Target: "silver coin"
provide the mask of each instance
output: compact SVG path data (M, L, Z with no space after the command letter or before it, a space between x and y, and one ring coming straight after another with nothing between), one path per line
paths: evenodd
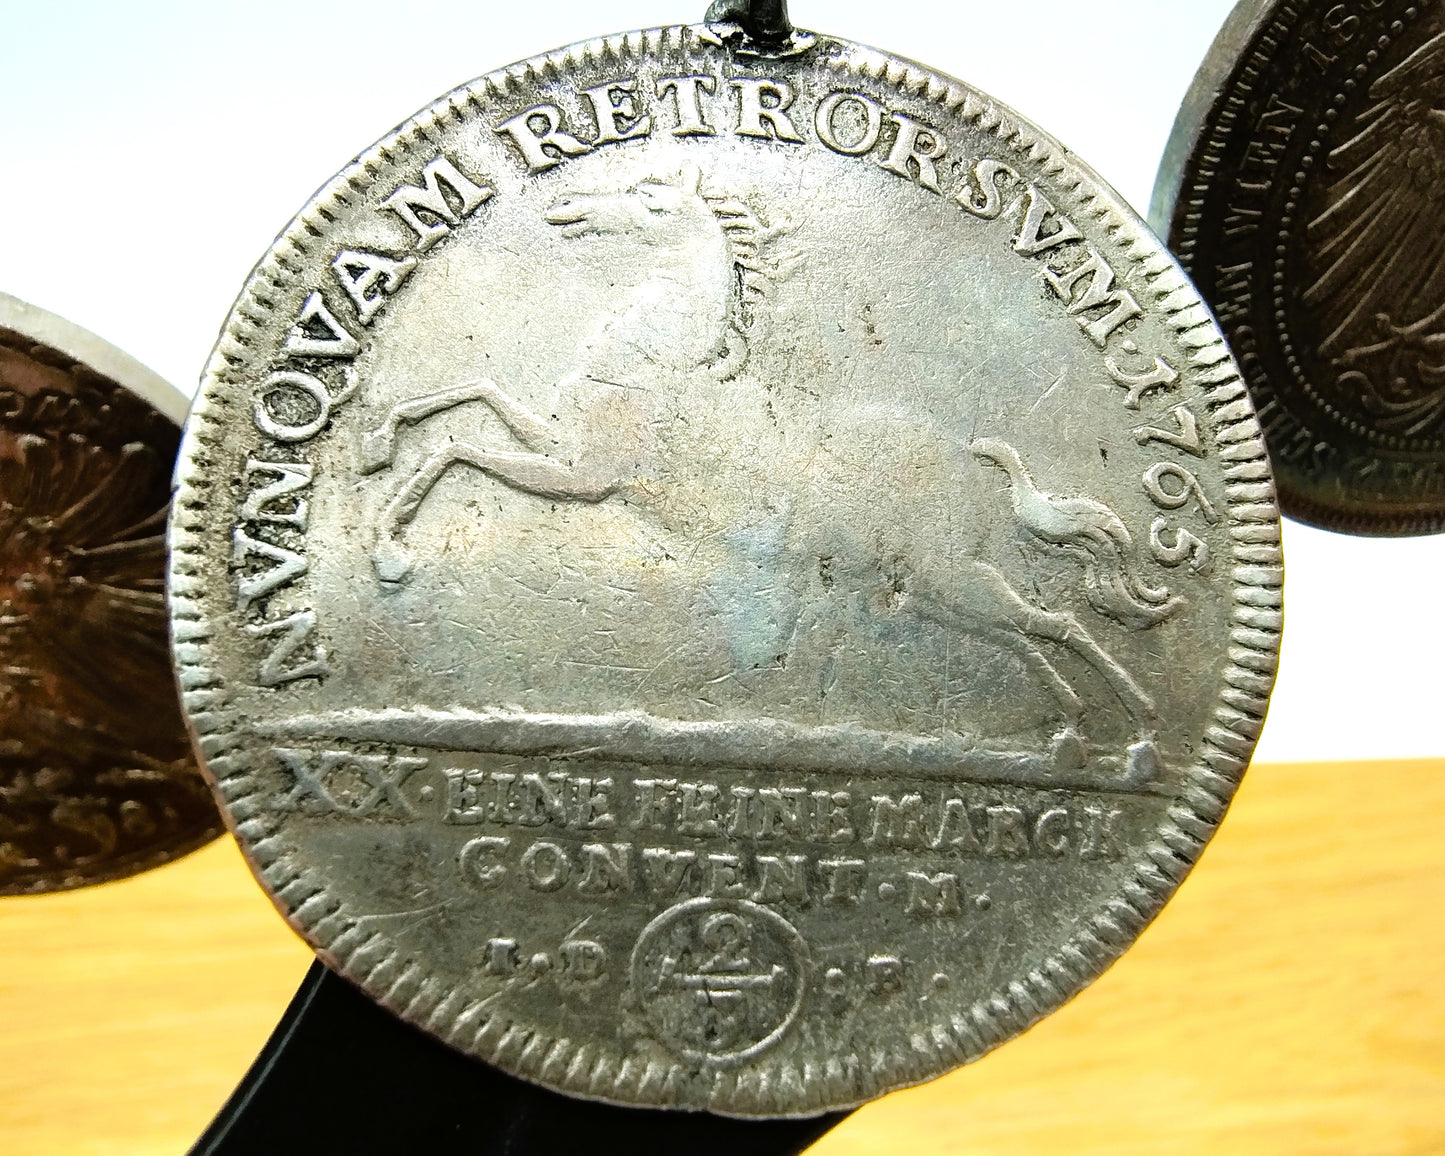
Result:
M183 445L172 535L171 609L186 707L216 785L263 886L329 964L408 1020L513 1073L581 1097L745 1115L802 1115L854 1104L976 1058L1061 1004L1116 958L1177 887L1222 815L1257 738L1274 672L1282 565L1271 477L1252 409L1220 335L1188 282L1144 225L1075 157L1016 115L963 84L851 42L803 34L777 59L744 54L705 25L628 33L534 58L455 90L358 158L310 201L257 268L223 330Z
M1285 513L1325 528L1375 536L1436 532L1445 524L1445 370L1439 356L1445 310L1445 212L1445 7L1405 0L1241 0L1211 50L1179 115L1156 185L1152 218L1219 317L1242 365L1265 427Z
M114 879L169 861L216 837L224 827L191 751L170 667L164 599L165 524L170 478L187 402L181 392L93 334L32 306L0 293L0 895L46 892Z

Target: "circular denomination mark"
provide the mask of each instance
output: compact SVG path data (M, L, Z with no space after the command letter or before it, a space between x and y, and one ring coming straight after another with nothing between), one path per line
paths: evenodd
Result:
M811 963L807 945L794 926L774 911L749 901L697 898L667 909L646 926L633 951L630 974L633 992L661 1042L690 1060L718 1067L734 1066L760 1055L780 1041L798 1017L807 994Z

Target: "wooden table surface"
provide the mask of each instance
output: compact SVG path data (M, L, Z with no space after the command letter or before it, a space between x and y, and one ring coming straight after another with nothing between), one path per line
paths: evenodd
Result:
M1221 833L1173 903L1115 968L1060 1013L974 1066L865 1108L813 1149L817 1156L899 1152L914 1156L1277 1154L1284 1156L1423 1156L1445 1151L1445 761L1384 764L1276 765L1252 770ZM7 1156L177 1156L185 1151L253 1059L307 968L310 956L275 914L228 841L137 879L60 896L0 900L0 1152Z

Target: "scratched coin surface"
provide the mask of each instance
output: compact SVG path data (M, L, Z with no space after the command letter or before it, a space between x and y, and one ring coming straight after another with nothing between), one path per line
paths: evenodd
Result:
M1445 525L1445 6L1416 0L1242 0L1216 41L1181 111L1156 185L1152 218L1213 308L1238 357L1266 433L1285 514L1331 529L1378 536L1433 532Z
M1188 282L1146 228L1072 154L980 93L917 66L835 38L802 36L778 59L743 54L700 25L630 33L533 59L456 90L367 152L315 197L256 269L222 334L183 445L173 526L172 627L189 716L248 856L279 907L331 965L408 1020L509 1071L583 1097L750 1115L806 1114L853 1104L979 1056L1062 1003L1112 962L1167 899L1217 824L1248 759L1267 703L1280 625L1280 558L1272 482L1250 403L1220 335Z
M0 896L44 892L113 879L171 860L221 833L223 823L193 758L171 670L164 599L166 509L186 399L178 390L95 336L37 308L0 293Z

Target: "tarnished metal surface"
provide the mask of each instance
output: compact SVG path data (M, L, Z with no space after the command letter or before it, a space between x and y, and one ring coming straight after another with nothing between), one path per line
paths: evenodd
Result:
M1173 891L1223 814L1262 721L1279 641L1281 571L1273 487L1251 408L1217 328L1161 245L1097 178L1051 139L967 86L860 46L796 31L779 59L732 51L725 36L702 26L631 33L537 58L459 88L366 153L315 196L255 271L222 334L183 446L172 534L173 638L190 718L247 854L280 908L333 966L401 1015L504 1069L581 1096L746 1115L805 1114L856 1103L978 1056L1057 1006L1114 960Z
M219 834L223 824L190 752L169 661L163 588L168 485L186 401L178 391L93 335L11 297L0 295L0 895L44 892L112 879L168 861Z
M1242 0L1221 33L1182 108L1156 187L1151 216L1220 319L1243 367L1267 434L1285 513L1324 527L1368 535L1436 532L1445 520L1445 201L1445 6L1410 0Z

